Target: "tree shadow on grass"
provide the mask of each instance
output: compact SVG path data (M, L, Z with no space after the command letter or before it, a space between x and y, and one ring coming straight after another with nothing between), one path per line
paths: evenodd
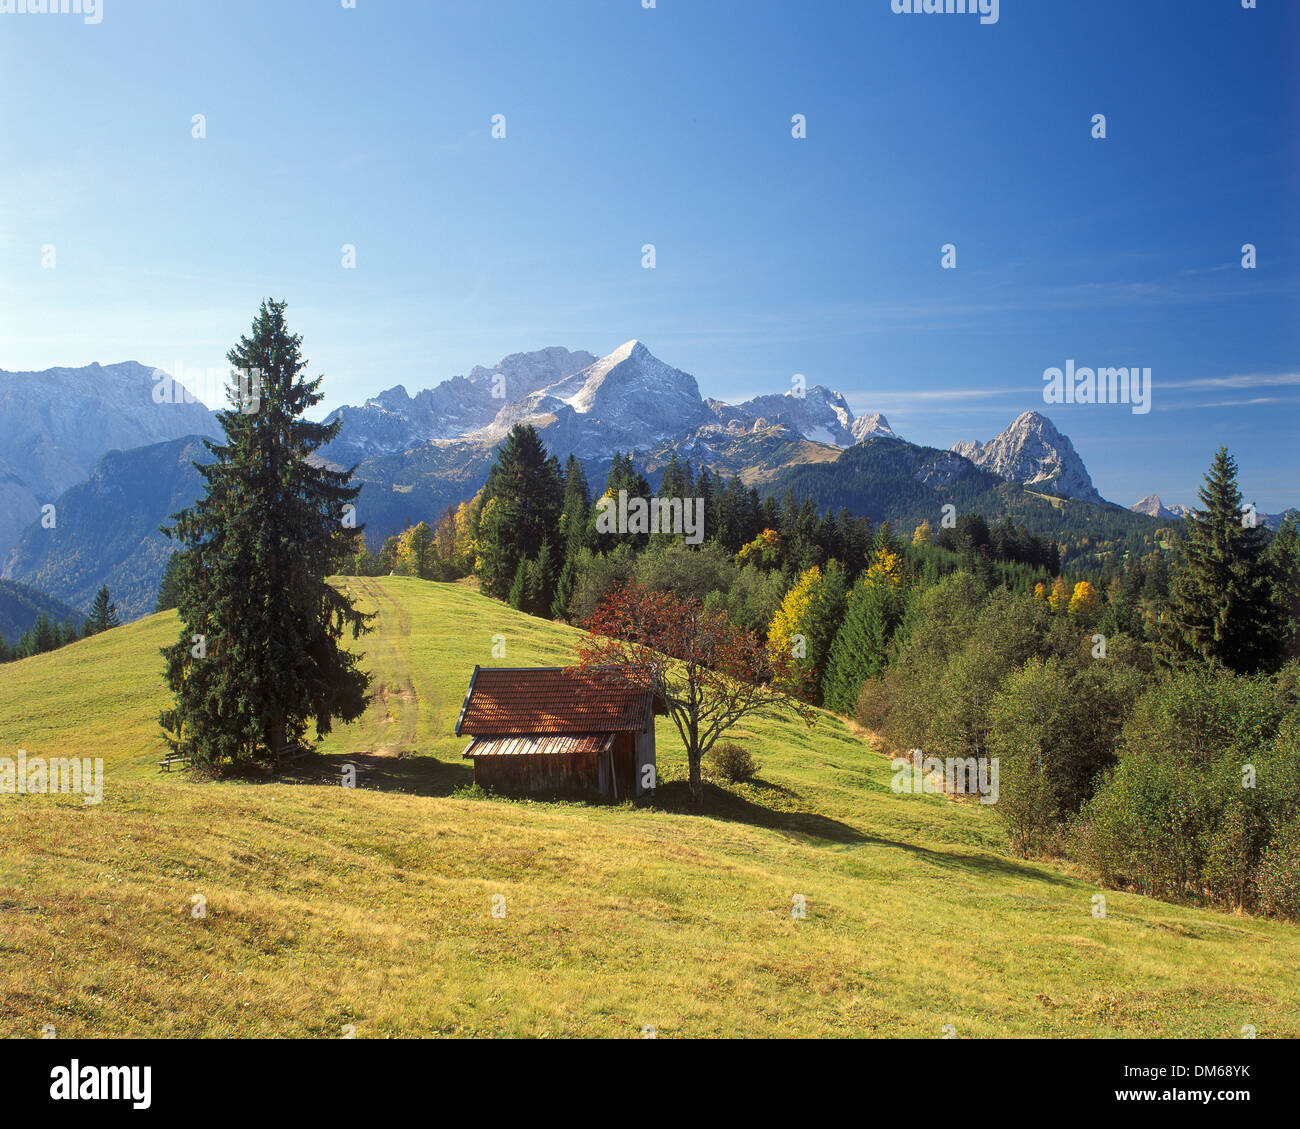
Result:
M650 803L655 809L685 815L701 815L842 844L864 843L869 838L850 825L820 814L803 810L783 810L756 803L743 796L706 781L704 785L704 803L698 807L691 798L688 782L674 781L660 785ZM775 785L765 785L762 791L794 796L789 790Z
M473 770L470 764L443 760L431 755L399 755L368 753L316 754L307 758L296 768L280 773L283 782L321 786L341 786L344 780L351 778L358 789L411 794L434 797L444 797L473 783ZM354 776L345 776L345 768L350 765L354 770Z
M841 821L809 811L770 808L706 781L703 807L694 804L686 781L674 781L660 786L651 804L656 809L687 815L700 815L764 828L828 843L853 846L872 845L898 849L937 867L988 877L1031 879L1058 885L1071 885L1073 880L1046 867L1025 863L983 852L968 854L949 852L868 833ZM766 792L795 795L787 789L755 781L752 785Z

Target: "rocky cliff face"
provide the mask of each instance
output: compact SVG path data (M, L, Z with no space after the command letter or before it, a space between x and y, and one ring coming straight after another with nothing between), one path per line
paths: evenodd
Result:
M952 446L952 451L1008 480L1039 488L1053 494L1095 502L1104 501L1093 485L1087 469L1068 438L1058 431L1048 418L1034 410L1022 414L1005 430L985 445L977 441L961 442Z

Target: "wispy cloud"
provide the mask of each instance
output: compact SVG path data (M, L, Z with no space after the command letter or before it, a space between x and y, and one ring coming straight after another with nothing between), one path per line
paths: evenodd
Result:
M1166 389L1242 389L1295 386L1300 384L1300 373L1281 373L1277 374L1237 374L1221 377L1200 378L1187 381L1160 381L1160 387Z

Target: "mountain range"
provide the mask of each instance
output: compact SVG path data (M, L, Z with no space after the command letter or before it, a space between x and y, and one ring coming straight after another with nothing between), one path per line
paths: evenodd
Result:
M1179 521L1193 514L1193 508L1181 504L1165 505L1157 495L1151 494L1129 507L1130 511L1147 515L1165 521ZM1300 517L1300 510L1290 507L1277 514L1268 514L1257 511L1257 520L1266 527L1275 531L1279 529L1288 516L1293 515Z
M600 485L615 452L630 452L654 486L673 457L741 479L765 494L785 492L895 523L936 517L941 504L1025 521L1031 532L1051 534L1064 519L1119 539L1145 521L1175 514L1150 497L1128 511L1102 499L1071 442L1040 412L1026 411L989 442L965 441L944 452L900 439L880 412L855 416L842 394L820 385L761 395L736 405L702 397L695 377L660 360L640 341L632 339L605 356L557 347L515 354L411 394L402 384L330 414L343 422L337 439L318 454L331 465L355 468L362 490L357 509L372 544L418 520L432 521L482 487L499 441L520 421L537 427L547 448L561 459L579 456L593 485ZM215 415L199 403L159 391L171 378L136 361L0 376L0 578L21 582L84 610L105 582L125 617L148 612L171 546L157 528L199 494L202 480L192 464L208 458L200 438L221 435ZM58 523L48 530L38 519L46 503L54 503Z
M80 368L54 368L38 372L0 372L0 564L22 530L42 516L42 507L55 501L62 492L88 477L102 456L112 450L127 450L188 435L219 436L220 430L212 413L201 403L187 399L167 374L134 361L103 366L97 363Z

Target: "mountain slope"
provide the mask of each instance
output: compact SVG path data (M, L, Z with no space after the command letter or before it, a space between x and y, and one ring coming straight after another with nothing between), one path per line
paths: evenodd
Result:
M220 433L212 413L200 403L187 398L180 387L158 370L133 361L102 366L97 363L80 368L53 368L38 372L0 372L0 565L22 529L40 516L41 507L88 476L104 454L196 434L213 437Z
M1155 520L1111 504L1043 494L1002 477L954 452L922 447L899 440L876 437L840 453L833 461L786 466L759 486L760 493L780 497L787 491L832 512L844 507L877 523L888 519L899 534L908 534L924 519L937 531L941 526L945 506L953 505L955 513L978 513L991 525L1005 517L1024 525L1030 534L1071 544L1071 552L1062 554L1075 568L1097 568L1112 549L1149 552L1162 525Z
M1047 417L1035 411L1023 412L1007 429L986 444L975 441L961 442L950 448L956 453L1010 481L1027 486L1036 486L1057 495L1095 502L1103 501L1093 484L1085 466L1068 438L1058 431Z
M162 572L174 546L157 528L173 513L191 503L202 491L202 479L192 464L209 458L199 438L192 436L123 452L114 451L102 458L89 479L60 495L56 503L57 527L46 530L38 523L28 527L13 549L3 577L30 584L80 608L88 610L100 585L107 584L122 618L133 618L153 609Z
M45 614L51 621L61 626L71 619L80 624L84 617L69 605L31 587L10 581L0 580L0 634L10 643L16 642L19 637L34 625L41 614Z
M177 637L172 612L0 670L0 743L36 754L105 757L104 804L87 810L75 796L0 801L0 904L8 905L0 975L0 1036L25 1036L53 1021L60 1036L339 1036L352 1023L359 1038L411 1035L638 1036L647 1024L665 1036L938 1036L950 1022L962 1036L1236 1036L1247 1022L1264 1038L1300 1030L1300 934L1294 927L1108 892L1104 921L1088 914L1095 888L1052 867L1007 856L994 813L934 796L893 794L890 763L826 713L815 726L755 719L740 736L764 764L760 783L711 789L704 815L677 809L685 785L680 746L668 719L658 720L659 807L496 802L459 792L468 776L452 726L474 663L492 664L493 634L506 635L511 665L571 662L578 632L522 615L460 587L393 578L344 582L378 615L375 632L358 643L376 677L376 699L363 719L330 735L327 764L371 763L373 788L342 789L307 771L303 783L209 784L158 771L161 647ZM194 922L187 912L195 892L205 895L208 918ZM792 919L792 894L806 898L807 919ZM495 894L506 897L506 918L491 915ZM935 974L977 963L970 975Z
M856 420L843 395L817 384L798 395L792 390L780 395L771 394L757 397L734 406L710 398L706 404L722 426L732 431L739 429L748 430L774 424L785 425L807 440L845 448L874 433L893 435L881 413Z

